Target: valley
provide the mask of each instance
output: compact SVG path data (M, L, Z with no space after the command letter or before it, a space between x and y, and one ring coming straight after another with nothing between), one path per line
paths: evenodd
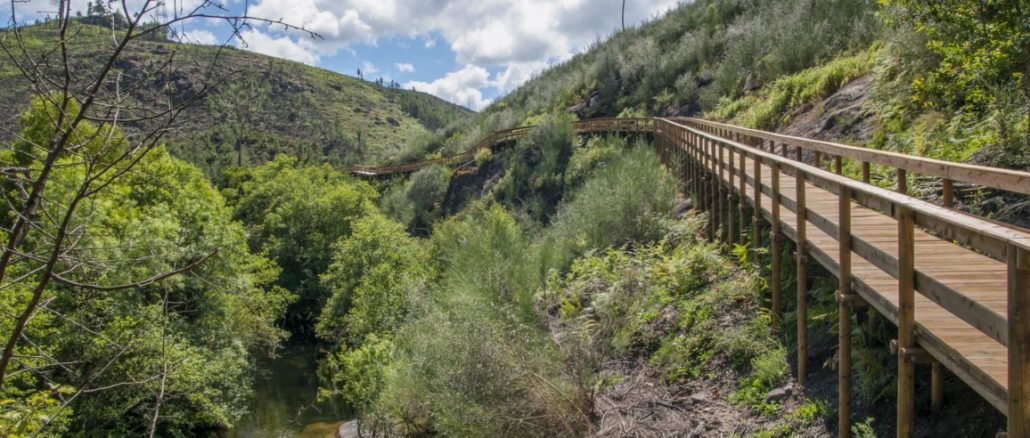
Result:
M0 436L336 437L525 436L969 437L1030 436L1030 364L1027 353L1030 234L1030 34L1020 2L872 0L710 0L598 4L527 2L469 4L401 2L196 3L134 2L53 2L53 13L18 0L0 37L0 245Z

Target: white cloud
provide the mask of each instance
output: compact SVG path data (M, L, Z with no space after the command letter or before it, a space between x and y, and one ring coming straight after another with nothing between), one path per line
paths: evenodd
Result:
M568 58L598 38L618 30L621 24L621 0L481 0L474 2L454 0L252 0L251 15L282 20L320 34L321 39L301 39L297 33L283 34L280 27L257 26L257 32L268 34L267 44L257 44L265 54L275 50L308 60L332 56L356 43L376 44L379 40L397 37L423 39L425 48L433 48L439 40L449 44L459 65L501 69L500 73L485 86L494 87L500 92L510 91L552 63ZM626 4L626 24L633 25L642 22L676 5L680 0L635 0ZM280 39L289 39L294 45L285 44ZM452 80L445 77L433 82Z
M404 73L412 73L415 71L415 67L412 64L408 63L397 63L396 62L395 67L399 72Z
M332 55L341 48L356 42L373 42L391 36L424 37L427 48L436 44L436 34L448 41L456 53L458 63L491 66L505 66L511 63L539 62L564 57L602 35L616 30L620 24L620 1L606 0L607 6L596 0L528 0L517 2L505 0L482 0L475 2L452 0L256 0L250 12L256 16L284 20L320 34L324 38L311 44L322 55ZM628 23L638 23L677 4L677 0L639 0L627 3Z
M405 83L403 88L412 88L435 95L443 99L478 111L486 107L492 100L484 99L481 89L492 86L487 69L477 66L469 65L460 70L449 73L443 77L430 83L415 81Z
M211 32L204 30L196 29L194 30L188 30L181 35L182 41L187 43L207 45L213 45L218 43L216 36Z
M287 37L276 37L254 30L249 30L242 33L241 36L245 48L260 53L272 56L279 57L296 61L311 65L315 65L319 62L320 58L316 51L304 46L305 40L296 41Z
M370 62L366 61L364 61L362 66L362 70L364 74L374 74L378 72L379 72L379 70L375 65Z

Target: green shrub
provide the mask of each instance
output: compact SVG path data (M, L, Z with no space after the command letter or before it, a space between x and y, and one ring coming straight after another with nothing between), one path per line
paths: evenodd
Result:
M619 246L632 242L642 243L659 239L664 233L663 219L668 218L675 189L674 180L664 169L655 153L648 148L641 145L625 152L623 156L601 169L570 195L570 199L560 206L548 234L548 239L559 247L568 258L590 249L602 249L612 246Z
M542 323L533 309L533 292L539 287L543 277L529 239L511 216L502 207L477 204L464 213L437 226L432 237L441 277L428 298L417 301L416 315L396 335L397 359L387 380L382 409L400 422L409 433L434 433L453 436L548 436L578 434L587 427L589 408L572 385L562 380L562 365Z

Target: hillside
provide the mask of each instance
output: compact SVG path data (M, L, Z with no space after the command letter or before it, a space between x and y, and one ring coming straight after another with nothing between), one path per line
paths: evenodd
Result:
M636 120L629 131L576 131L583 120L607 116L692 116L948 160L1027 168L1030 77L1028 34L1012 27L1010 9L978 10L972 0L942 12L915 0L696 0L593 44L474 115L424 94L388 89L318 69L231 49L183 46L168 67L158 63L174 54L169 43L148 40L118 59L107 96L126 90L128 114L188 100L219 77L229 77L168 136L168 148L134 147L148 126L110 127L101 108L36 100L23 114L26 90L2 96L8 129L21 113L22 135L0 148L0 183L7 200L0 213L0 328L9 346L0 357L0 435L84 436L286 436L292 432L364 436L691 436L820 437L837 435L840 373L850 364L852 437L890 436L906 422L904 388L919 390L914 436L992 437L1005 426L1006 416L932 349L932 332L912 329L922 310L905 322L899 307L921 295L936 301L948 283L985 285L992 314L981 313L1000 343L1005 294L1021 285L1021 246L1030 236L1014 227L1002 231L905 198L903 192L933 202L947 179L870 160L869 181L892 191L856 187L867 155L839 162L856 186L815 170L805 186L796 182L811 170L798 142L795 156L736 162L753 181L772 181L755 214L718 181L726 167L707 157L755 138L699 139L669 121ZM1029 218L1030 203L955 178L954 206L992 218ZM340 164L411 161L464 151L493 131L516 126L527 128L458 162L420 162L416 172L385 177L349 174ZM110 32L75 24L73 77L89 79L96 55L111 53ZM852 232L853 251L840 254L836 276L852 263L852 281L839 281L822 257ZM913 331L925 353L944 365L907 373ZM996 258L972 283L949 267L990 255ZM29 28L30 51L53 43L52 29ZM969 15L1001 32L966 40ZM693 168L671 159L670 144L693 150ZM13 66L0 63L0 85L18 90ZM58 111L88 119L73 127L54 122ZM846 193L859 209L845 217L835 196ZM953 295L947 310L975 307ZM922 234L938 218L942 239ZM971 232L952 240L954 225Z
M395 156L406 143L469 114L468 110L424 93L381 86L342 74L248 51L195 45L181 45L160 41L142 41L131 46L116 66L127 84L144 77L134 96L138 101L159 101L170 95L173 101L190 98L205 86L212 86L209 96L181 116L187 122L166 137L172 153L201 167L210 176L216 176L219 169L230 164L254 165L267 161L279 153L288 153L308 162L350 163L385 161ZM29 88L12 62L0 62L0 85L5 91L0 98L0 141L7 141L17 129L17 117L28 106ZM88 23L72 27L72 62L77 76L86 77L97 68L98 55L111 48L111 31ZM50 46L57 38L55 30L43 24L22 30L30 51ZM227 76L229 80L219 84L214 79ZM171 55L174 61L168 65L162 65ZM242 154L237 153L237 140L241 143Z

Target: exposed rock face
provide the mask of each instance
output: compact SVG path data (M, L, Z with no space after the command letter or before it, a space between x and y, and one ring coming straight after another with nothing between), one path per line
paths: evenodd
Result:
M360 438L360 435L357 421L349 421L340 425L336 432L336 438Z
M873 75L869 74L853 81L822 101L807 105L790 116L791 122L779 131L784 134L821 140L860 144L871 138L875 128L877 120L874 112L865 105L871 93Z

